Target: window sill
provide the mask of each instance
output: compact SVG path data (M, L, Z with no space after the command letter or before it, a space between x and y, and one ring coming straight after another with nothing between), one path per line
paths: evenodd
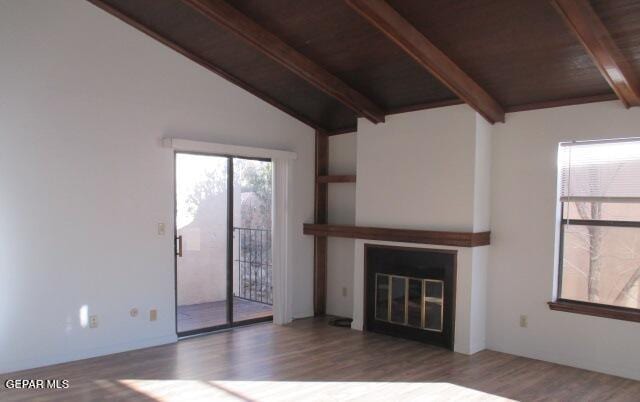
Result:
M597 304L560 299L554 302L548 302L549 308L553 310L594 316L627 321L640 322L640 310L631 308L610 306Z

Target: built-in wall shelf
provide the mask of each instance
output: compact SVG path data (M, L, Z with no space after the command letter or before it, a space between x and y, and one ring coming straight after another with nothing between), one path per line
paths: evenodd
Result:
M490 232L457 232L420 230L365 227L346 225L314 224L303 224L303 233L306 235L311 235L323 237L336 237L360 239L390 241L452 246L461 247L472 247L490 245Z
M317 176L316 181L319 183L355 183L356 181L356 175L326 175L324 176Z

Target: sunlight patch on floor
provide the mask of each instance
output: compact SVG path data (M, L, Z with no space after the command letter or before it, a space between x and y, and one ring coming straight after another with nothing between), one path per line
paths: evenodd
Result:
M159 380L125 379L118 382L138 393L158 401L211 400L246 401L334 401L355 400L378 401L436 401L448 400L470 401L508 401L509 399L446 382L436 383L404 382L340 382L308 381L209 381L187 380Z

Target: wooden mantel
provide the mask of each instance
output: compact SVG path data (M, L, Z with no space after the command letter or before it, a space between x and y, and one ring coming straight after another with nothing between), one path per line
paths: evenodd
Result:
M306 235L311 235L323 237L336 237L360 239L390 241L461 247L474 247L488 245L490 244L490 232L456 232L401 229L366 227L343 225L315 224L303 224L303 233Z

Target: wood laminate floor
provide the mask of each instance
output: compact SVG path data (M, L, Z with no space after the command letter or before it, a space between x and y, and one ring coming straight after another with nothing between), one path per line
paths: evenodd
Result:
M150 401L230 400L239 401L335 401L352 400L375 401L442 400L499 400L505 398L526 401L552 400L561 401L640 401L640 382L491 351L485 351L469 356L407 340L327 326L325 319L305 319L281 328L270 323L238 328L231 331L186 339L174 344L123 353L37 369L1 375L2 383L8 378L49 379L69 379L71 388L64 390L34 391L8 391L0 384L0 401L30 400L91 401L95 400Z

